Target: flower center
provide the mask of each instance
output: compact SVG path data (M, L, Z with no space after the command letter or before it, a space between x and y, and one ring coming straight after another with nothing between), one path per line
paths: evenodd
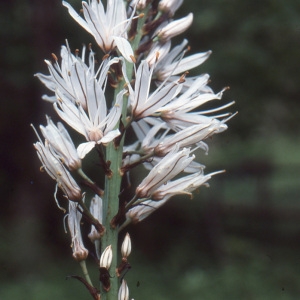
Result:
M88 137L90 141L94 141L96 142L103 138L103 133L101 129L97 128L92 128L89 132Z

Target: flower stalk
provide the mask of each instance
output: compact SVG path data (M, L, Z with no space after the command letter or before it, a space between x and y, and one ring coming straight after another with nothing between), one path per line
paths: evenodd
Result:
M55 194L56 203L61 210L68 212L68 222L72 243L72 255L81 266L84 278L77 275L71 275L84 284L94 299L109 300L129 300L129 288L124 278L131 267L128 260L132 248L130 236L126 234L122 246L118 244L119 233L131 223L136 224L144 219L176 195L192 197L192 192L202 186L208 186L207 181L223 170L204 175L204 166L196 160L195 149L203 149L207 155L209 148L205 141L210 137L227 129L227 122L235 115L224 111L235 102L207 110L201 110L201 106L209 101L220 100L227 88L215 94L208 85L209 79L208 73L189 78L188 71L202 64L210 56L211 51L185 56L189 49L187 40L172 48L171 39L187 30L193 20L192 13L178 20L172 19L183 1L121 0L107 0L105 8L101 0L82 1L82 14L78 13L68 2L62 1L71 17L96 40L97 51L93 52L90 45L88 56L83 46L81 57L78 49L73 55L68 42L61 49L61 61L56 55L52 55L54 62L45 60L50 75L36 74L37 78L54 94L41 97L52 104L55 112L65 124L74 129L83 140L76 147L67 128L60 122L55 125L47 115L47 126L40 126L44 140L37 134L39 140L34 146L44 169L64 193L63 201ZM97 178L90 177L85 169L84 159L93 151L99 154L99 163L96 167ZM86 259L90 253L95 253L99 271L98 283L94 286L89 275ZM139 178L131 196L125 198L123 191L129 189L136 167L142 165L148 173L144 178ZM93 249L87 249L84 243L86 237L82 237L82 227L89 227L88 237L93 245ZM113 94L113 100L108 96Z

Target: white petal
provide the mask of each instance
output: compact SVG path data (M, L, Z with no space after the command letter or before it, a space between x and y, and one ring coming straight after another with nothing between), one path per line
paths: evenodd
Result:
M121 37L113 36L113 38L117 47L121 53L124 58L128 61L132 63L133 63L132 57L133 59L134 55L132 48L130 44L126 39Z
M100 141L101 143L105 144L110 142L115 138L120 135L120 131L117 129L112 131L111 131L104 136Z
M90 142L82 143L77 147L77 152L79 157L82 159L93 149L96 143L93 141Z
M64 1L62 2L63 6L64 6L68 8L68 11L69 13L73 18L75 20L88 32L92 34L92 33L86 21L82 20L84 19L80 17L80 16L68 2Z
M172 73L174 75L176 75L182 73L186 71L194 68L200 65L209 58L209 57L212 52L213 51L206 51L208 52L194 54L182 59L181 61L176 68ZM173 70L167 70L168 69L170 69L170 67L174 68L174 64L168 68L166 66L166 71L170 71L171 72Z

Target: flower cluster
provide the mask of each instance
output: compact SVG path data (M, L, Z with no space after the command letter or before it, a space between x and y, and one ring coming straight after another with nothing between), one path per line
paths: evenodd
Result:
M205 174L203 165L196 161L196 149L208 152L207 138L228 129L226 123L233 115L225 111L233 102L215 108L203 110L201 106L213 100L220 100L227 87L216 93L208 86L209 74L190 77L188 71L201 65L210 56L211 51L186 55L189 50L187 39L178 45L172 45L172 38L181 34L193 23L193 13L178 20L172 19L184 0L132 0L129 4L122 0L107 0L106 9L100 0L82 1L82 13L77 12L69 3L62 1L72 18L94 38L99 51L94 52L91 46L87 49L75 50L73 55L68 42L61 48L60 59L53 55L52 61L45 60L50 75L35 74L53 94L42 97L53 105L54 110L60 119L80 135L74 144L70 135L62 123L55 124L47 115L47 126L40 126L44 141L40 138L34 145L44 169L55 180L67 199L68 221L72 242L73 256L77 261L83 262L88 254L81 235L80 222L82 218L92 227L88 236L95 245L100 265L100 280L103 288L95 289L87 276L85 283L96 299L116 290L117 281L111 273L115 267L117 277L122 276L120 288L117 296L119 300L129 299L129 290L122 274L130 267L127 258L131 251L131 243L128 233L121 248L122 262L117 267L117 233L131 222L136 223L144 219L175 195L192 195L193 191L203 185L214 175L223 171ZM89 156L91 151L98 154L106 185L100 187L94 182L104 182L97 179L92 180L84 173L82 160ZM121 186L121 176L134 177L134 168L142 164L148 173L135 188L131 199L124 199L121 192L131 185ZM90 210L85 206L90 193ZM133 142L132 132L136 135Z

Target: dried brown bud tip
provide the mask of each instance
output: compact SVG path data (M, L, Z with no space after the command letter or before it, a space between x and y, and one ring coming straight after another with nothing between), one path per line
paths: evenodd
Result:
M100 274L99 279L102 284L104 290L107 292L110 290L110 277L111 277L107 269L103 267L101 267L99 268Z

